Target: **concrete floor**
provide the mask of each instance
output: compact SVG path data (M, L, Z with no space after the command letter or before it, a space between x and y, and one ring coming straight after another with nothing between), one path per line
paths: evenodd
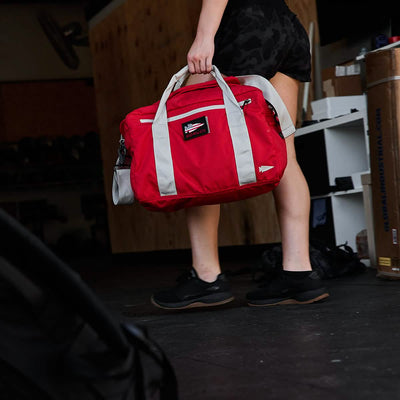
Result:
M155 289L173 285L176 277L190 265L190 255L187 251L154 253L75 260L73 265L105 304L118 318L146 326L151 337L161 345L173 365L178 380L180 399L257 400L279 400L296 399L319 400L366 399L383 400L400 398L400 370L398 366L400 358L400 281L386 281L376 278L376 270L369 267L365 273L325 281L331 296L324 303L302 306L294 305L263 308L249 308L245 302L245 293L255 287L250 271L263 248L256 246L222 250L221 259L224 271L230 274L235 301L219 308L196 309L170 312L153 307L148 299Z

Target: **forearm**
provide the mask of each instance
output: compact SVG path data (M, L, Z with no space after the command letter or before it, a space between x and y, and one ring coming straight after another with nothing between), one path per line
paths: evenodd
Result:
M202 0L202 6L197 29L197 38L214 38L219 26L225 9L228 2L228 0Z
M199 18L196 37L188 53L187 59L189 70L191 74L210 73L212 68L212 60L214 52L214 38L219 26L228 1L229 0L202 0L202 6Z

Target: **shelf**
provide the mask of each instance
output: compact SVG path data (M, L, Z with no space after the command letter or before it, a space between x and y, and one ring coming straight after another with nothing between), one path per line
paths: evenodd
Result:
M298 137L310 133L322 130L333 127L340 126L362 126L366 117L365 111L358 111L338 117L315 123L314 124L297 129L295 134L297 138Z
M400 41L396 41L398 42L395 42L371 51L366 54L370 53L388 49L393 48L400 46ZM356 57L356 61L360 61L365 59L365 54L364 54Z
M345 191L332 192L332 196L339 196L350 195L354 194L361 193L363 192L363 188L356 188L354 189L353 189Z
M310 229L310 235L322 236L326 240L334 241L337 245L346 242L355 250L356 246L356 236L361 230L366 228L364 205L364 191L359 181L364 173L369 170L368 122L366 109L319 122L298 129L295 137L298 160L304 172L310 188L312 204L311 213L312 221L321 221ZM352 177L355 189L335 191L336 177Z
M363 188L357 188L349 190L345 191L331 192L321 195L313 196L311 196L312 201L313 200L322 198L333 197L343 196L356 194L361 193L363 193Z

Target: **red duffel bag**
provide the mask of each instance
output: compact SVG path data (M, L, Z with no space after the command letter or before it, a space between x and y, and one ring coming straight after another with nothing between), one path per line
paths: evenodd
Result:
M287 162L284 136L274 109L265 99L265 92L271 91L271 85L263 91L257 87L241 83L238 78L232 77L223 78L217 68L213 65L213 81L177 88L188 74L187 66L173 76L160 101L152 105L139 108L129 113L121 123L120 129L128 152L132 158L130 176L135 199L147 209L155 211L172 211L187 207L228 202L244 199L270 191L277 186L283 174ZM285 128L285 134L293 132L292 128ZM282 102L279 97L279 108L284 107Z

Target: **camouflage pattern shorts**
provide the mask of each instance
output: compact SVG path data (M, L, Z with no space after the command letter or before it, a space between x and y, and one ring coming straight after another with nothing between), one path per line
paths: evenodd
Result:
M283 0L229 0L218 31L215 38L215 52L213 62L225 75L238 75L257 74L269 79L274 76L276 72L280 72L300 81L305 82L311 80L311 62L309 38L304 28L294 13L289 10Z

